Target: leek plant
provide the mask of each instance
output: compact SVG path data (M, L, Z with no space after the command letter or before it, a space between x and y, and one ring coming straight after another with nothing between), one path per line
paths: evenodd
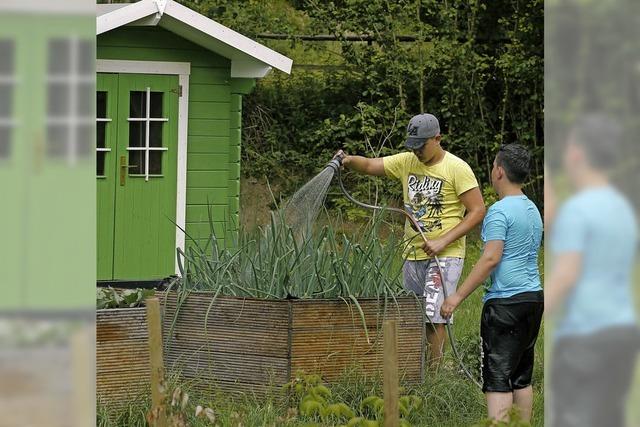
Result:
M357 233L358 239L349 238L329 224L315 231L303 233L288 225L281 214L273 212L270 224L251 233L240 232L237 243L231 248L220 248L211 222L211 235L204 246L193 240L187 251L177 250L181 277L176 284L183 291L209 291L218 295L273 299L321 299L390 298L405 294L402 285L402 251L406 243L393 235L383 241L379 236L382 215L362 226Z

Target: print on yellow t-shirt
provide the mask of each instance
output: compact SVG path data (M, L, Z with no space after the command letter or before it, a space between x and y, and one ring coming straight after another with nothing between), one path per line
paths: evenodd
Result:
M479 185L469 165L461 159L447 151L440 162L434 165L426 166L411 152L404 152L395 155L384 157L383 162L386 175L401 180L403 187L403 197L405 210L414 216L428 239L437 239L453 228L462 221L466 210L459 197L463 193ZM411 260L421 260L430 258L422 249L423 240L408 219L405 223L405 238L408 243L404 255ZM438 256L443 257L456 257L465 258L465 236L448 245Z

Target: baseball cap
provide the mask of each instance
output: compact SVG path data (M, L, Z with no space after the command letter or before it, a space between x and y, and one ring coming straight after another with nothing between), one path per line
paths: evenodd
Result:
M425 113L413 116L407 127L407 138L405 143L406 147L413 150L421 148L428 138L432 138L440 133L439 123L436 117L431 114Z

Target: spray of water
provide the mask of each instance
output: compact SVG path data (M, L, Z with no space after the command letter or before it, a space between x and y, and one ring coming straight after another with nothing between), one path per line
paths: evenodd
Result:
M312 231L313 224L317 218L325 199L330 184L334 175L334 169L327 167L318 174L297 191L285 204L281 209L280 213L289 227L299 236L308 236Z

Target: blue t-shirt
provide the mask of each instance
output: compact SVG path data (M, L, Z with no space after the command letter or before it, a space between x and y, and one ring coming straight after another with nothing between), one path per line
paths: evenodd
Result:
M537 262L538 258L538 250L541 244L543 227L540 214L536 206L524 195L506 196L491 206L484 219L481 236L484 242L495 240L500 240L505 243L501 260L491 274L491 285L485 294L483 301L495 298L508 298L520 293L542 290Z
M566 201L560 210L552 232L552 248L555 255L571 252L581 254L581 269L577 281L564 302L564 312L558 323L557 336L590 334L609 327L635 325L635 317L632 290L632 275L637 243L637 225L633 209L628 201L614 188L608 186L581 191Z

